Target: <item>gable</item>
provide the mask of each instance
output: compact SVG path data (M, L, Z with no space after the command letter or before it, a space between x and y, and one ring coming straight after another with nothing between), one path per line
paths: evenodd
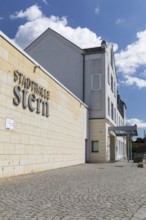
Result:
M26 52L30 51L29 52L39 45L42 42L46 39L50 37L49 42L50 40L50 45L51 43L50 39L54 39L54 41L56 41L57 43L57 41L62 43L63 44L68 47L70 47L70 49L74 50L79 53L84 53L84 51L80 48L64 37L58 33L53 30L49 28L44 32L35 40L27 47L25 49Z

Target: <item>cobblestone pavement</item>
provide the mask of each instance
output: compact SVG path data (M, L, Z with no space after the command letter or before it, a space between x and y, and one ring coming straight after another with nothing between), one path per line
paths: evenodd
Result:
M124 162L115 162L117 163L103 164L87 164L43 172L10 178L0 179L0 220L30 220L100 220L142 220L146 219L146 163L144 168L138 168L136 164Z

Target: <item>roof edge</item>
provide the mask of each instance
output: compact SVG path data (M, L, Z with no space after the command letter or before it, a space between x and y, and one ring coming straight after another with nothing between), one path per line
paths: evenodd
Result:
M52 33L57 35L64 40L77 49L80 50L81 53L84 53L84 50L68 39L56 31L51 28L48 28L40 35L32 42L23 50L27 51L30 47L31 48L33 44L34 44L45 35L48 31L52 32Z
M67 88L59 81L50 73L36 61L21 48L7 36L0 30L0 37L4 38L7 42L8 42L14 47L27 58L36 65L40 67L40 69L52 79L59 85L64 89L77 100L87 108L90 108L81 100Z

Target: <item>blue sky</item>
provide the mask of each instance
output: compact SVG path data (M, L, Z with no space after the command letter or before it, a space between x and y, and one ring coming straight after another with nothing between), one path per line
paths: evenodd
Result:
M119 86L118 89L121 97L127 106L127 122L131 125L138 124L139 136L143 136L146 127L146 49L146 0L71 0L21 0L1 0L0 15L0 30L21 47L24 48L49 27L53 29L82 48L92 47L100 45L101 40L104 39L109 43L113 43L115 52L115 57L117 69L118 82Z

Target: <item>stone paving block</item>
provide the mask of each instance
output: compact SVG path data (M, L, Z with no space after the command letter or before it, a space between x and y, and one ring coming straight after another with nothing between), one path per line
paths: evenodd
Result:
M145 199L146 191L145 183L146 181L145 168L140 170L135 166L130 163L123 163L122 168L118 167L114 164L102 164L103 170L97 168L102 166L99 164L88 164L53 170L27 175L20 176L12 178L0 179L0 220L59 220L144 220L146 217L146 197Z

